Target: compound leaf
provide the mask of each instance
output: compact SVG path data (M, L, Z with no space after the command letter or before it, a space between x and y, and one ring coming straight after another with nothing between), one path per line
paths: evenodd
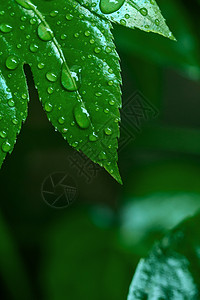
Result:
M74 0L47 1L35 0L11 0L0 2L0 42L1 46L0 59L0 91L1 95L0 108L0 166L7 153L12 151L22 124L27 116L27 107L29 96L23 68L25 63L29 65L33 74L35 85L38 90L39 97L50 121L69 143L73 147L87 155L90 159L104 167L117 181L121 182L117 164L118 159L117 152L119 133L119 124L120 118L119 109L121 105L121 94L120 87L121 81L119 61L111 32L111 24L107 15L90 11L87 6ZM136 16L138 22L146 24L144 20ZM135 16L135 12L130 9L130 14ZM156 31L152 26L149 30ZM124 3L125 7L130 4Z

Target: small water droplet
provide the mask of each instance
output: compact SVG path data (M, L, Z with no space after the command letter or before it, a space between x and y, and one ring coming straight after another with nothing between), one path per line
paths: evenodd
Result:
M6 61L6 66L7 68L12 70L16 69L19 63L18 58L16 56L12 55L8 57Z
M14 107L15 105L15 104L14 100L10 99L8 100L8 104L10 107Z
M45 111L47 112L51 112L53 110L53 106L50 102L46 102L44 106Z
M39 48L37 44L32 43L30 46L30 51L34 53L37 52Z
M65 122L65 118L64 117L60 117L58 120L59 124L63 125Z
M144 7L139 10L140 12L143 16L147 16L148 14L148 10Z
M4 139L5 137L6 139L7 133L5 131L0 131L0 137Z
M107 157L105 152L103 151L99 153L98 158L101 160L105 160Z
M93 133L89 135L89 141L93 142L97 141L98 137L94 132Z
M111 135L112 133L112 129L108 127L104 129L105 134L107 135Z

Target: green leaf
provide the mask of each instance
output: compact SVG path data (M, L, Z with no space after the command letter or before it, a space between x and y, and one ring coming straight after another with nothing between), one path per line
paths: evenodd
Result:
M199 254L200 244L200 239L198 230L200 223L200 214L196 215L196 216L186 220L173 230L166 235L160 242L156 243L152 250L146 259L142 259L139 264L130 287L128 300L143 299L147 299L151 300L158 299L171 300L194 299L199 299L200 293L200 282L199 278L200 264L200 258Z
M147 32L154 32L160 34L173 40L176 40L166 24L165 21L155 0L134 0L115 0L117 1L109 0L78 0L81 4L88 8L102 17L106 18L109 20L131 28L138 28Z
M31 68L38 93L49 120L68 142L71 146L84 153L92 160L105 168L117 181L121 182L117 164L118 159L117 152L118 143L121 100L120 86L121 82L119 58L115 50L109 17L102 13L98 15L74 0L49 1L9 0L0 4L0 41L1 45L0 60L0 91L1 95L0 110L0 166L7 154L12 151L22 124L26 119L29 96L23 68L27 63ZM156 5L147 4L148 16L142 16L142 12L136 19L140 23L145 24L151 14L149 6L154 7L153 11L161 19ZM170 37L162 20L159 27L158 32ZM125 2L118 12L122 15L121 8L127 10L130 5ZM134 10L130 9L130 15L135 14ZM156 31L151 25L148 30Z

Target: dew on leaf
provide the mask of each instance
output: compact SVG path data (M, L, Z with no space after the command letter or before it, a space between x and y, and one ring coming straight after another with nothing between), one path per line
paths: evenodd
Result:
M58 120L59 124L63 125L65 122L65 118L64 117L60 117Z
M51 112L53 110L53 106L50 102L46 102L44 106L45 111L47 112Z
M39 63L38 66L39 69L43 69L45 65L44 63Z
M51 82L55 82L57 79L57 75L52 72L48 72L47 74L46 72L46 78Z
M144 8L142 8L139 10L140 12L143 16L147 16L148 14L148 10L147 9L143 7Z
M6 67L11 70L12 70L16 69L19 63L18 58L16 56L12 55L13 56L9 56L6 61Z
M54 91L53 87L48 87L47 90L48 94L52 94Z
M14 107L15 105L15 104L14 100L10 99L8 100L8 104L10 107Z
M45 41L49 41L53 38L53 34L51 30L42 23L40 23L40 25L38 27L38 35L41 40Z
M6 139L7 133L5 131L0 131L0 137L4 139L5 137Z
M58 15L58 11L54 10L55 11L51 11L50 14L51 17L54 17Z
M3 24L0 25L0 31L4 33L8 33L11 32L12 28L13 27L8 24L3 23Z
M7 152L6 153L10 151L11 149L11 144L7 141L3 143L1 147L3 152Z
M100 3L100 8L102 12L102 13L106 14L110 14L115 12L120 9L123 4L124 4L125 0L114 0L116 1L110 0L101 0Z
M80 103L79 103L75 106L74 111L74 115L76 123L83 129L87 129L89 127L90 123L89 114L84 106Z
M112 133L112 129L108 127L104 129L105 134L107 135L111 135Z
M89 141L93 142L97 141L98 137L94 132L93 133L89 135Z
M104 151L100 152L100 154L98 156L99 159L101 160L105 160L107 157L105 152Z
M39 48L37 44L32 43L29 48L30 48L30 51L34 53L38 51Z
M65 64L63 64L61 78L61 82L63 86L63 87L69 91L76 91L80 86L80 78L81 68L78 66L74 66L69 70Z
M71 20L73 19L73 15L69 14L66 14L66 19L70 21Z

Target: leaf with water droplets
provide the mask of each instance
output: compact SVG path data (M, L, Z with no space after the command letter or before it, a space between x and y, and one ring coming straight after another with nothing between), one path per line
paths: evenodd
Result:
M14 143L22 122L26 117L28 94L23 67L25 63L30 65L39 95L41 101L49 119L54 126L73 147L87 155L90 159L104 167L117 181L121 182L117 164L117 152L119 132L119 108L121 104L120 86L121 82L119 60L113 41L110 22L97 16L74 0L64 1L42 1L11 0L0 4L0 29L1 48L2 52L0 57L2 76L0 91L6 95L1 100L2 121L0 121L1 163L5 157L5 154L13 149ZM18 109L21 100L22 108ZM16 126L12 120L18 121Z
M155 0L119 0L76 0L80 3L92 11L100 16L105 18L113 22L115 22L127 27L134 28L138 28L147 32L154 32L160 34L173 40L176 40L165 22L165 21Z
M199 269L200 261L199 251L200 249L200 241L198 228L200 224L200 216L198 213L197 215L184 221L174 229L164 236L162 240L156 243L147 258L141 260L138 265L129 290L128 300L148 299L151 300L158 299L169 300L186 299L190 300L191 299L195 300L199 299L200 291Z
M1 79L0 88L2 95L0 105L1 112L0 129L0 164L2 164L7 152L11 152L22 123L27 117L28 92L23 67L25 63L30 66L38 93L49 120L68 142L72 146L85 154L92 160L105 168L117 181L121 182L117 164L118 159L117 152L118 145L121 98L120 86L121 82L119 59L113 40L110 20L104 16L112 15L112 10L121 10L127 3L123 1L114 1L111 6L107 6L106 0L99 2L101 9L104 13L99 14L91 11L90 7L75 0L48 1L44 0L10 0L0 2L0 41L1 45L0 60ZM135 11L130 10L130 14L134 15ZM140 22L146 22L143 17ZM143 9L141 16L145 14Z

